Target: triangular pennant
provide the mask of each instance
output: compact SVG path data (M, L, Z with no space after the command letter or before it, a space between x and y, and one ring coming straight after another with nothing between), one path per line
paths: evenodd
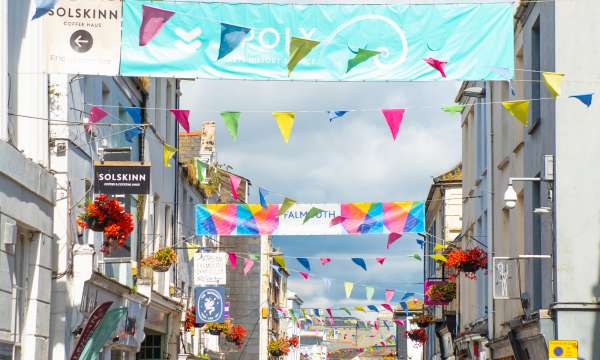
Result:
M282 215L290 209L296 202L295 200L285 197L283 202L280 206L278 214L280 216Z
M569 98L574 98L578 100L588 107L590 107L592 103L593 92L588 94L584 94L576 95L569 96Z
M311 268L310 263L308 258L303 258L299 257L295 259L306 269L306 270L310 272L311 270Z
M252 29L224 23L221 23L221 31L219 52L217 61L221 59L230 53L238 47L251 30Z
M367 271L367 267L364 259L362 258L351 258L352 262L354 262L354 263L362 268L363 268L363 270Z
M309 273L301 271L297 272L306 280L308 280L309 276Z
M175 12L153 7L142 5L143 15L139 33L139 46L144 46L148 44L160 31L164 25L175 13Z
M205 168L206 168L204 163L198 159L195 159L194 163L195 167L196 177L197 180L200 184L203 180L204 182L204 174Z
M273 115L276 120L282 136L285 142L288 143L294 123L295 119L295 112L273 112Z
M393 297L395 293L395 290L393 289L386 289L385 291L385 295L386 303L390 303L390 302Z
M284 257L280 255L278 255L273 257L274 262L280 267L284 269L286 269L286 265Z
M386 244L386 248L388 251L390 247L394 242L402 237L402 234L392 232L388 235L387 246Z
M233 199L238 200L239 200L238 192L238 188L241 182L241 178L232 174L231 173L229 177L230 187L230 191Z
M409 309L407 303L403 301L402 302L401 300L400 305L406 314L408 315L409 311Z
M279 269L280 269L279 266L275 265L272 265L272 267L273 271L279 275L281 278L282 276L282 275Z
M443 250L447 248L448 246L449 245L437 244L436 244L433 249L434 252L438 252Z
M260 256L256 254L250 254L252 253L248 254L248 258L249 258L255 261L260 261Z
M553 72L542 72L542 76L547 89L553 97L560 95L560 86L563 79L565 75L561 73Z
M170 111L174 116L176 121L181 125L184 130L188 133L190 132L189 118L190 110L174 109L170 109Z
M392 135L392 136L395 141L406 109L383 109L382 112L384 116Z
M312 40L294 37L292 37L290 42L289 59L287 67L288 69L288 77L290 75L298 63L311 52L313 48L317 46L321 42Z
M346 73L348 73L351 69L375 56L379 55L380 53L379 51L367 50L368 49L359 48L354 57L348 60Z
M345 307L343 307L339 309L347 313L349 317L350 315L351 317L351 313L349 309Z
M31 20L34 20L41 17L47 13L55 7L57 0L36 0L35 3L36 9L34 14Z
M391 312L394 313L394 311L390 304L384 303L386 304L381 304L382 307Z
M267 207L268 209L268 203L267 203L265 195L269 192L265 189L259 187L259 200L262 208L266 209Z
M251 270L255 262L251 259L244 259L244 266L243 271L244 275L247 275Z
M422 259L420 255L415 253L415 254L408 256L418 261L422 261Z
M418 239L416 239L416 243L419 245L421 249L424 249L424 240Z
M141 124L142 118L142 109L134 107L129 107L125 109L126 111L132 119L135 124ZM136 126L130 129L126 130L124 134L126 141L132 143L134 137L138 136L141 132L141 128Z
M303 224L304 224L311 219L317 216L323 212L325 211L323 210L312 206L306 214L303 220Z
M331 258L325 257L321 257L320 259L321 265L324 265L331 262L332 260Z
M413 292L407 292L402 296L401 301L404 301L410 298L410 297L414 297L415 295L415 293Z
M351 282L344 282L344 286L346 297L346 298L350 298L354 284Z
M375 312L379 312L379 310L376 305L368 305L367 308L372 311Z
M241 113L239 112L221 112L220 114L228 131L230 135L234 141L237 140L238 132L238 126L239 120Z
M88 123L90 124L94 124L100 121L105 118L108 114L107 112L100 108L95 106L93 106L90 110L88 118Z
M355 306L354 309L358 311L365 312L365 313L367 312L365 308L362 306Z
M199 246L195 244L187 242L185 242L186 252L188 259L188 261L192 261L195 254L198 252Z
M165 167L169 168L171 167L170 160L175 154L177 151L177 149L173 147L166 143L163 146L163 163Z
M376 259L376 263L377 262L381 265L383 265L386 259L386 257L377 257Z
M330 223L330 227L337 225L344 222L346 219L345 217L341 216L337 216L333 218Z
M448 63L434 58L425 58L424 61L439 72L443 78L447 78L444 70L444 65Z
M402 320L396 319L398 320L393 320L394 322L397 326L402 326L400 327L404 326L405 322Z
M234 252L230 252L226 253L228 254L229 261L233 269L236 269L237 267L237 254Z
M440 254L434 254L429 256L436 261L443 262L443 263L447 262L447 258L444 255Z
M328 113L329 121L331 122L336 119L339 118L343 117L349 111L328 111Z
M510 101L502 102L502 104L515 118L526 126L528 125L529 105L530 102L527 100L521 100L517 101Z
M443 112L452 113L459 113L463 111L465 107L464 105L446 105L448 106L444 106L441 108Z
M366 296L367 300L371 300L374 294L374 290L376 290L372 287L368 286L366 288L365 286Z

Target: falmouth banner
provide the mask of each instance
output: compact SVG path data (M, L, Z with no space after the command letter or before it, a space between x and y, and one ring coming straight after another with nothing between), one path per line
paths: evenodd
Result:
M420 201L402 201L398 202L387 202L331 204L296 204L279 216L280 205L270 204L265 208L258 204L198 204L195 209L196 235L334 235L407 233L424 232L424 203Z
M263 3L169 2L125 0L123 4L120 75L133 76L226 79L356 81L427 81L447 79L476 80L506 80L512 77L514 53L513 40L513 3L474 4L368 5L312 4L308 5Z

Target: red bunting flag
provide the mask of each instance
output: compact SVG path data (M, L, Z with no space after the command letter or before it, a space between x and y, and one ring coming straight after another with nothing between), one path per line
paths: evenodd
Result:
M406 109L383 109L382 112L385 118L392 135L392 136L395 141Z
M390 304L384 303L386 304L381 304L382 307L391 312L394 313L393 309Z
M386 257L377 257L376 259L376 263L377 261L380 265L384 265L383 264L386 259Z
M237 267L237 254L234 252L228 252L228 255L230 263L233 269L236 269Z
M308 280L309 276L310 275L306 272L304 272L300 271L299 274L306 280Z
M434 58L425 58L424 61L439 72L443 78L447 78L443 66L448 63Z
M330 223L330 227L337 225L344 222L346 219L345 217L341 216L336 216L336 217L332 219Z
M403 235L401 234L393 232L388 235L388 239L386 247L388 251L390 247L390 246Z
M233 199L238 200L239 200L238 193L237 194L238 188L241 182L241 178L234 175L230 175L229 181L230 179L231 193Z
M175 116L175 120L181 125L184 130L188 133L190 132L189 118L190 110L174 109L170 109L170 112Z
M160 31L164 25L175 13L175 12L154 7L142 5L143 12L139 35L139 46L144 46L148 44Z
M405 324L403 320L397 320L399 319L393 321L397 324L396 325L400 326L404 326L404 324Z

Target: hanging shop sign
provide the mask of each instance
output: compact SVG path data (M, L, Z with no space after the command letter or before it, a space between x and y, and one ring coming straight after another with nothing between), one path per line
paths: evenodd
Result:
M227 254L223 252L213 253L204 253L200 252L195 254L193 258L194 264L194 274L193 283L195 286L212 285L226 285L226 271L228 258Z
M427 81L443 79L439 72L424 60L432 57L445 62L447 79L476 80L508 80L492 68L514 69L513 3L465 4L392 4L388 5L346 4L285 4L190 2L159 2L148 0L128 1L123 4L121 75L126 76L139 76L226 79L359 81ZM296 48L291 38L301 39Z
M196 235L332 235L365 234L416 233L425 231L424 220L424 203L420 201L400 201L384 203L379 202L365 203L323 204L295 204L280 215L280 205L270 204L266 208L258 204L196 204L195 217ZM332 225L332 219L341 219L337 225ZM318 209L316 215L313 209ZM313 216L307 218L311 212Z
M48 72L53 73L75 74L79 73L105 75L117 75L119 70L122 3L121 0L58 0L54 8L43 17L45 42L47 49L47 60Z
M108 310L113 303L112 301L108 301L110 302L105 302L97 306L93 312L90 315L81 333L71 356L69 360L75 360L79 359L85 347L95 330L98 326Z
M96 193L109 194L113 195L118 194L122 195L127 194L149 194L150 188L150 164L131 161L94 161L94 189Z
M214 286L212 287L196 287L195 290L196 318L198 323L222 323L225 318L225 291L223 286Z
M563 360L567 359L578 360L578 340L550 340L548 344L549 358L551 360L555 359L559 359Z

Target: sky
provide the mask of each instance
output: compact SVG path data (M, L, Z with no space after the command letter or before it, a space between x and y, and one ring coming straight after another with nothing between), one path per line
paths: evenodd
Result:
M376 202L381 201L425 200L433 178L451 169L461 161L461 136L459 116L440 112L440 106L453 104L459 85L457 81L421 82L336 82L196 80L183 82L181 108L191 109L191 129L198 129L203 121L215 121L217 125L216 148L219 163L231 165L234 172L252 180L251 201L258 202L258 186L304 203ZM304 301L304 307L334 308L384 303L386 289L397 289L392 303L397 303L405 291L422 293L423 263L407 257L420 250L413 235L406 234L386 252L386 236L371 235L349 236L305 236L273 237L273 245L284 252L292 274L288 280L288 289L297 293ZM288 145L284 142L272 115L272 111L297 111L296 120ZM382 108L408 108L395 143L381 112ZM220 111L241 111L238 141L231 139L219 115ZM305 280L292 270L304 270L293 257L310 257L312 268L309 280ZM358 110L332 122L328 121L327 110ZM350 257L363 257L367 262L368 272L350 262ZM346 281L355 283L351 299L345 299L344 285ZM370 302L366 298L364 285L375 287L375 295ZM318 259L321 255L333 258L333 262L322 267ZM373 258L387 256L384 266L378 265ZM323 277L331 279L331 288L326 287ZM366 1L343 1L357 3Z

